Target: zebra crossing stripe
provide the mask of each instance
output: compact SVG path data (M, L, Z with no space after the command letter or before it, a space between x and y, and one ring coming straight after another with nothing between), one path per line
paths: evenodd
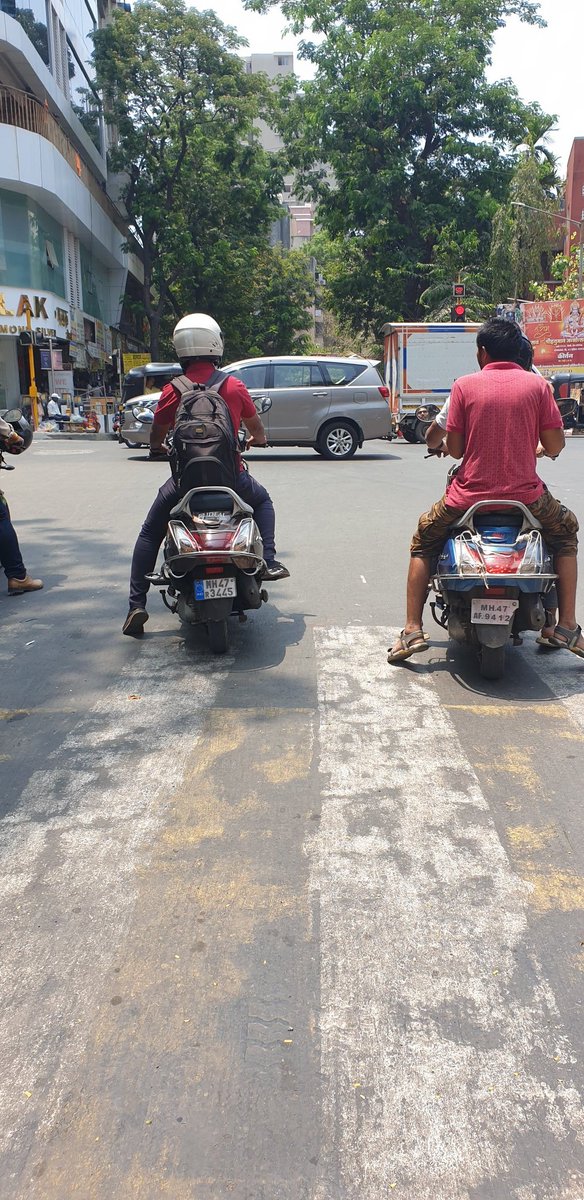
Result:
M570 1175L566 1147L584 1138L584 1111L570 1074L571 1048L561 1026L554 994L530 948L527 928L529 887L515 873L499 839L481 788L429 676L387 668L387 630L361 627L315 630L318 679L319 753L323 797L320 829L308 845L312 887L319 900L321 940L321 1051L325 1161L314 1200L376 1200L394 1193L403 1200L467 1200L472 1195L515 1196L531 1200L540 1192L513 1188L535 1155L555 1164L545 1188L546 1200L582 1200L584 1175Z

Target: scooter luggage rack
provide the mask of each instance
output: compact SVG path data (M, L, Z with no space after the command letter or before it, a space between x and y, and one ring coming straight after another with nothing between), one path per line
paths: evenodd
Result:
M192 513L190 507L190 502L193 496L213 492L219 493L222 495L228 495L233 501L232 515L237 512L244 516L249 516L253 517L253 509L238 496L231 488L224 486L207 486L198 488L190 489L172 510L170 516L175 518L181 516L187 516L192 519L198 515Z
M477 533L474 523L475 513L480 510L490 510L499 513L514 509L519 511L523 517L520 533L524 535L529 529L541 530L541 525L523 502L495 498L491 500L477 502L464 512L460 518L453 524L452 528L466 527L473 533Z

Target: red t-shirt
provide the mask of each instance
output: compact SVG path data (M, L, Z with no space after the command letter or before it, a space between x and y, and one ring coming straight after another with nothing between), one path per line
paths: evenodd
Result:
M459 378L453 385L446 431L454 431L464 436L464 455L461 467L447 491L447 503L456 507L465 508L476 502L500 497L532 504L542 495L545 486L535 470L536 459L535 454L542 432L562 427L562 419L550 386L543 377L523 370L518 364L507 362L488 363L480 372Z
M251 396L243 383L233 376L228 376L220 386L219 392L229 409L236 437L242 420L257 416L257 412ZM170 381L163 389L154 413L154 425L173 426L181 397ZM191 363L184 373L191 382L206 383L217 369L212 364L206 361ZM241 455L237 453L237 465L239 472L242 468Z

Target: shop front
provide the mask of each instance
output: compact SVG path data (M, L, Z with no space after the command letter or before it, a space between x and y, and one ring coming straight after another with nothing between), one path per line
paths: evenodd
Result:
M48 291L36 291L30 288L4 287L0 287L0 408L17 407L46 390L50 373L41 361L42 348L49 348L59 353L62 361L68 361L68 331L70 319L69 305L64 298Z

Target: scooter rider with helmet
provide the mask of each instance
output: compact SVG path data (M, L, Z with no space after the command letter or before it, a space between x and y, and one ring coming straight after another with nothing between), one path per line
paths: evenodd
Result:
M146 601L149 584L145 577L154 571L158 553L166 533L170 512L179 500L178 486L172 477L162 485L141 529L133 553L130 578L129 609L122 631L126 636L141 637L147 620ZM173 333L173 345L184 374L194 383L206 384L213 376L223 356L224 344L222 332L217 322L207 314L193 313L185 316L177 324ZM273 503L266 489L244 469L241 456L237 453L238 496L251 507L263 541L266 566L263 578L270 581L286 578L290 572L275 557L275 515ZM267 441L264 427L245 384L233 376L229 376L219 385L218 390L229 410L236 435L242 421L249 436L246 446L265 446ZM164 387L155 410L151 436L151 453L164 453L166 436L172 431L181 396L171 382Z

